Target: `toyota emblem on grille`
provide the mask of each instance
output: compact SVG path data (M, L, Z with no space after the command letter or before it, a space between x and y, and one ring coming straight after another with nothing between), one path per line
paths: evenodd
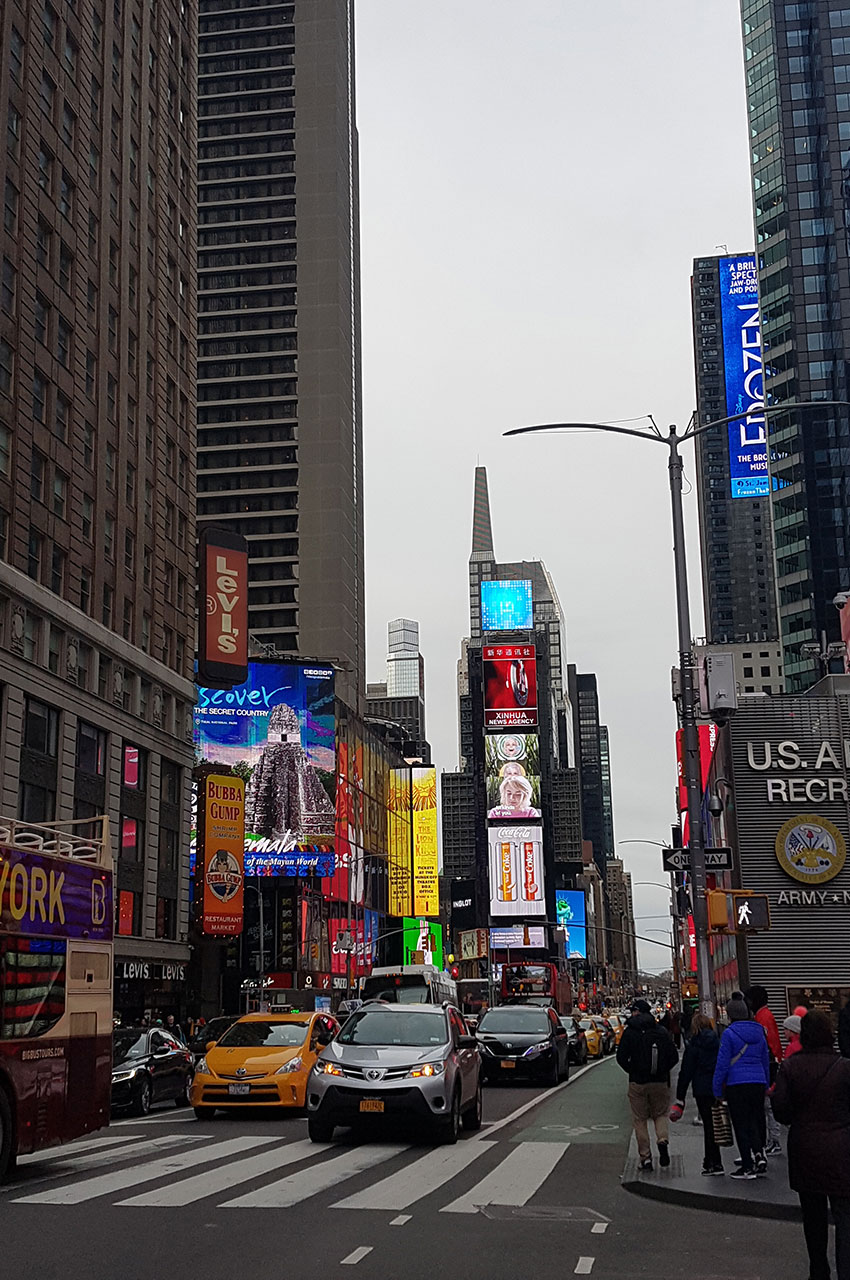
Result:
M235 1074L239 1077L245 1077L247 1074L247 1070L243 1067L238 1067Z
M379 1069L370 1069L366 1071L366 1077L371 1081L377 1081L383 1078L384 1074L384 1071Z

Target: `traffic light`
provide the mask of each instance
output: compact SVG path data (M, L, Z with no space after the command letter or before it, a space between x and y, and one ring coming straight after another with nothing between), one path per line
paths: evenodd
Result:
M450 975L453 980L457 980L460 976L460 966L456 963L452 963L450 967Z
M707 900L709 929L713 931L728 931L729 925L729 916L726 892L720 890L707 891L706 896Z
M767 895L747 892L734 892L729 895L731 900L732 912L732 931L741 933L761 931L770 929L770 919L769 900Z

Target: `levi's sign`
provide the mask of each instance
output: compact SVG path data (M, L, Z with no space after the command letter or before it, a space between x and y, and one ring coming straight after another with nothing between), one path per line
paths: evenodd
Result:
M234 532L207 527L202 533L199 552L201 609L200 613L199 682L206 685L230 687L243 684L247 677L247 620L248 553L246 539Z
M677 848L663 849L663 867L665 871L673 872L678 871L690 871L692 867L691 854L689 849ZM705 865L707 870L733 870L733 859L731 847L720 847L718 848L705 848Z

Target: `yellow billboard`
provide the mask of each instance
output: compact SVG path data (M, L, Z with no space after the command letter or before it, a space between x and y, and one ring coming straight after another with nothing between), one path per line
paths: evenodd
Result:
M406 769L392 769L389 775L389 787L387 803L388 837L388 912L390 916L403 917L412 915L411 839L410 834L410 772Z
M437 819L436 768L414 768L412 772L413 844L413 916L439 917L439 863Z

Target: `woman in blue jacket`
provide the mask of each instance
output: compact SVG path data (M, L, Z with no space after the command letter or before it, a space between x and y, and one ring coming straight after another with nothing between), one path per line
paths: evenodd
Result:
M751 1020L750 1011L742 996L735 994L726 1007L730 1023L722 1035L713 1081L714 1096L719 1099L725 1095L741 1158L740 1168L730 1176L734 1179L747 1181L766 1174L767 1162L759 1142L765 1095L769 1085L769 1053L764 1028L758 1023Z
M712 1117L713 1094L713 1078L720 1046L720 1040L711 1019L697 1012L692 1019L689 1038L683 1056L677 1082L676 1096L679 1105L670 1116L675 1119L680 1116L685 1104L688 1087L692 1087L694 1097L703 1126L704 1149L703 1176L721 1176L724 1172L720 1149L714 1137Z

